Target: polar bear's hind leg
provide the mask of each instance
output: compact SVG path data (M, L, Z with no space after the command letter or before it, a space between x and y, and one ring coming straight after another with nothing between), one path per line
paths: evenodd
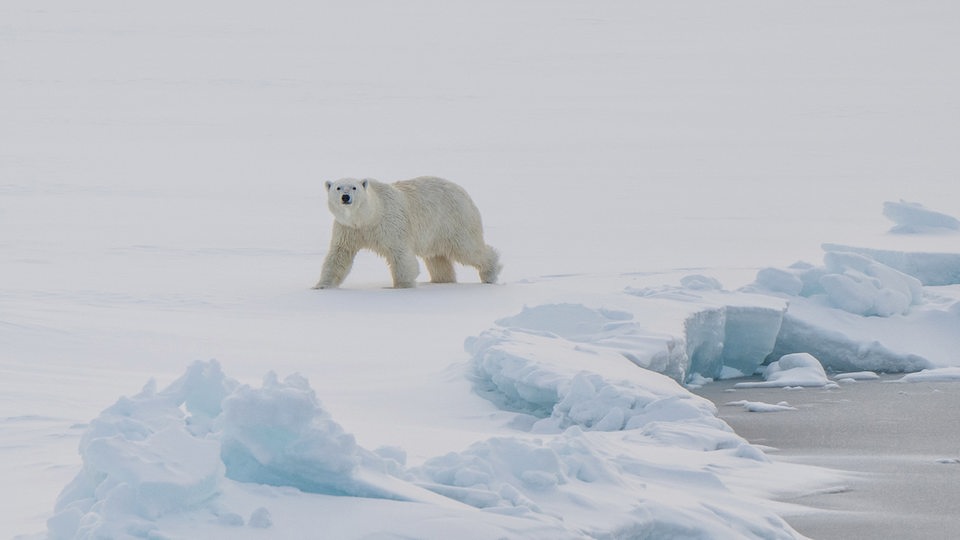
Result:
M431 257L425 258L425 263L430 274L432 283L456 283L456 274L452 263L448 257L440 255Z
M475 267L478 271L481 281L484 283L492 284L497 282L502 266L499 261L499 254L495 249L488 245L484 245L480 253L469 261L464 261L464 263Z

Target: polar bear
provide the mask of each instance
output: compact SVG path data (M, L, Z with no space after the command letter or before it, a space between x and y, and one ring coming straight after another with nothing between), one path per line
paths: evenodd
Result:
M495 283L501 268L497 251L484 242L480 212L464 189L452 182L437 177L420 177L388 184L370 179L358 180L349 178L326 183L328 206L335 218L329 252L324 262L320 278L314 289L334 288L341 284L349 272L356 254L361 249L370 249L386 259L396 288L412 288L420 271L416 256L423 257L433 283L451 283L456 281L453 261L476 267L483 283Z

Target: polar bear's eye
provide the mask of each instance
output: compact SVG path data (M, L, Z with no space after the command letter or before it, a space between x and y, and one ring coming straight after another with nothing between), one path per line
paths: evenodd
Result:
M351 189L354 191L358 190L357 189L354 185Z
M342 189L342 187L341 186L337 186L336 190L337 189L339 191L343 190Z

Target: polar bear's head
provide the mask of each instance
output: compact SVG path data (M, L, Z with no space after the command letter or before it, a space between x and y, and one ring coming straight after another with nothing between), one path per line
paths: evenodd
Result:
M369 180L359 180L346 178L333 182L329 181L325 183L328 194L328 206L337 221L347 226L357 226L362 222L369 202L368 192Z

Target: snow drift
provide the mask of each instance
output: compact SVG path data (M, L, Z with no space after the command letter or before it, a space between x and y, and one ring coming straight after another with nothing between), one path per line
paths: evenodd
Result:
M537 419L529 428L533 432L556 433L574 425L587 430L610 431L641 428L665 414L670 419L688 418L714 425L721 424L714 416L713 404L691 394L669 378L645 369L640 369L620 353L603 346L586 347L577 345L562 338L545 336L514 330L494 329L467 341L467 349L472 355L473 374L478 390L486 397L504 408L527 414ZM540 313L551 310L568 313L574 306L540 306L536 311ZM584 315L600 315L580 305L577 311ZM516 318L501 320L515 322L530 315L529 309Z
M148 383L140 393L130 398L121 398L90 423L80 443L80 452L84 459L83 468L71 484L64 489L57 501L55 514L48 522L50 538L117 538L146 537L155 527L151 522L163 515L200 506L215 496L225 469L219 455L219 443L206 437L212 420L220 414L220 402L237 384L224 377L216 363L192 365L181 379L159 393L153 383Z
M382 521L381 533L472 538L565 538L690 535L717 538L797 538L788 525L749 496L730 487L726 476L774 465L715 416L714 405L687 392L671 379L625 362L585 362L589 370L569 370L572 364L547 360L532 365L518 356L496 355L497 340L475 340L475 356L485 358L488 372L502 371L501 384L520 389L511 404L545 418L520 413L513 422L516 436L499 436L478 442L463 451L432 458L409 468L402 448L365 449L323 409L304 377L267 375L260 389L242 385L226 376L216 362L198 362L168 388L158 391L152 381L136 396L122 398L92 421L81 442L82 472L63 490L48 526L50 539L125 538L175 538L189 522L192 534L207 537L243 533L254 539L304 532L304 515L289 516L290 489L314 503L312 513L327 516L311 530L339 530L338 537L362 537L371 532L369 523L362 527L330 512L345 500L362 509L377 504L405 505L401 511L424 521L393 519ZM444 532L423 524L442 515Z
M467 343L474 356L474 372L479 392L502 407L560 420L560 426L577 424L554 405L563 402L570 389L559 387L558 380L570 380L577 369L621 369L630 364L656 371L682 383L760 374L765 367L790 354L809 354L830 372L908 372L953 365L959 361L948 352L960 348L960 296L954 286L928 286L920 279L881 262L884 252L829 245L821 266L800 262L786 268L764 268L758 271L754 282L737 291L727 291L714 279L699 275L682 276L679 286L627 287L585 300L528 306L516 315L499 319L497 325ZM954 263L948 258L960 256L945 254L934 263L914 269L946 275L960 270L960 259ZM635 409L621 409L610 418L590 417L585 426L616 424L629 420ZM549 358L564 377L543 370L543 358ZM590 378L581 376L583 388Z

